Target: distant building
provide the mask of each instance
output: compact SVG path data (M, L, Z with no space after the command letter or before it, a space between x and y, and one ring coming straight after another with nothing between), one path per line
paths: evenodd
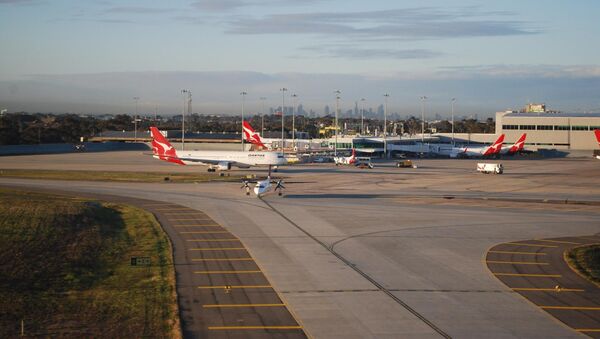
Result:
M546 112L546 105L543 103L530 103L526 105L523 110L524 113L542 113Z

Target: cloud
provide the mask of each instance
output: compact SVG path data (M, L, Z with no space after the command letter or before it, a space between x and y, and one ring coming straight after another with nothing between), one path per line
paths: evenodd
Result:
M426 49L394 49L372 48L365 48L348 45L331 45L327 45L308 47L300 49L312 53L317 53L321 57L331 57L353 59L425 59L434 58L443 55L442 53Z
M41 3L37 0L0 0L0 5L6 4L10 5L11 4L17 5L21 4L25 5Z
M454 76L460 75L465 78L476 77L511 78L532 78L532 77L549 79L554 78L596 78L600 77L600 66L594 65L476 65L472 66L466 66L444 67L437 73L441 76L449 75Z
M192 3L192 7L201 10L211 12L224 12L234 10L248 5L248 1L238 0L202 0L200 1L196 1Z
M141 7L136 7L132 6L130 7L112 7L105 10L105 13L110 14L160 14L174 11L173 9L165 8Z
M497 18L512 14L508 12L486 12L471 8L462 8L454 10L446 10L424 7L418 8L370 11L358 12L317 12L309 13L268 15L258 18L238 18L229 22L230 27L226 32L232 34L310 34L349 39L362 38L388 38L408 40L492 36L501 36L535 34L539 32L528 28L526 23L513 20L501 20Z

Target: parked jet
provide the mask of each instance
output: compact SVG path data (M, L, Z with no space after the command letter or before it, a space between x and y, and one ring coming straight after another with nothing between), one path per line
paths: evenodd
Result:
M518 152L523 150L527 134L523 133L521 137L511 146L502 146L500 154L505 155L513 155L517 153Z
M336 157L334 157L334 161L336 165L352 165L356 163L356 160L355 149L352 149L352 153L351 156L347 157L342 156Z
M156 127L150 127L152 138L152 144L153 156L158 159L182 165L201 165L208 166L208 171L213 172L217 170L230 170L232 166L240 168L248 168L254 166L263 166L282 165L287 163L282 152L247 152L225 151L180 151L178 155L175 149L160 132Z
M454 158L459 157L487 157L496 155L500 153L504 139L505 135L501 134L499 138L490 146L484 147L471 147L453 148L450 152L450 157Z

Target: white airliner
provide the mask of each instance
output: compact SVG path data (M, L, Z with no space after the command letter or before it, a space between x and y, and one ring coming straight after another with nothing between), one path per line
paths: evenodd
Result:
M450 158L465 157L482 157L493 156L499 154L501 150L505 135L501 134L499 138L490 146L484 147L469 147L453 148L450 152Z
M336 165L352 165L356 163L356 159L355 150L353 147L351 156L347 157L342 156L336 157L334 157L334 161Z
M510 146L503 146L501 150L500 154L505 155L513 155L520 151L524 150L524 146L527 134L523 133L521 137L514 144Z
M153 156L156 158L181 165L201 165L208 166L208 171L212 172L216 170L229 170L233 166L240 168L248 168L254 166L274 166L287 164L282 152L247 152L225 151L180 151L178 155L175 149L160 132L156 127L150 127L152 138L152 144Z

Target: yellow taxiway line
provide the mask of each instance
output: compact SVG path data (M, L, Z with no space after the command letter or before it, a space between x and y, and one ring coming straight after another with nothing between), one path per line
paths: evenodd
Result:
M245 248L241 247L233 247L231 248L192 248L188 250L193 251L219 251L224 250L222 251L233 250L246 250Z
M559 246L551 245L538 244L522 243L509 242L507 243L503 243L506 245L515 245L522 246L539 247L556 248Z
M560 278L561 276L562 275L544 274L529 274L511 273L493 273L494 275L499 276L514 276L533 277L541 277L556 278Z
M539 307L543 309L558 310L585 310L600 311L600 307L587 307L569 306L541 306Z
M553 240L545 239L534 239L537 241L549 242L553 243L566 244L580 245L581 243L576 242L564 241Z
M504 251L500 251L490 250L492 251L488 251L488 253L508 254L513 254L532 255L539 255L544 256L542 255L547 255L546 253L532 252L522 252Z
M236 241L240 242L242 240L236 239L188 239L185 241L192 242L227 242Z
M512 290L517 291L537 291L554 292L558 292L556 293L563 292L583 292L586 290L580 289L560 288L511 288Z
M284 307L287 305L283 304L206 304L208 305L203 305L204 308L225 308L236 307L234 308L241 307Z
M201 289L257 289L268 288L272 288L272 286L268 285L237 285L229 286L225 285L222 285L218 286L199 286L196 288Z
M302 329L302 327L300 326L210 326L209 325L208 330L291 330Z
M549 263L541 262L520 262L502 261L486 261L486 263L499 264L504 264L523 265L549 265Z
M237 270L239 271L195 271L192 273L197 274L249 274L262 273L262 271L258 270L249 270L241 271Z
M253 261L253 258L202 258L200 259L192 259L192 261Z

